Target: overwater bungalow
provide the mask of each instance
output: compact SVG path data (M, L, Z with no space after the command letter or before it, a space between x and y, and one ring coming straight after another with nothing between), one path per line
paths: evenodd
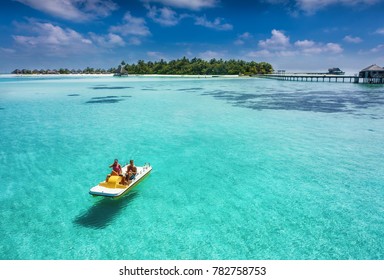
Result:
M337 75L343 75L346 73L344 72L339 68L329 68L328 70L328 74Z
M370 66L366 68L365 68L359 72L359 78L363 78L364 82L363 80L364 83L383 84L384 82L384 68L381 67L375 64L374 64Z

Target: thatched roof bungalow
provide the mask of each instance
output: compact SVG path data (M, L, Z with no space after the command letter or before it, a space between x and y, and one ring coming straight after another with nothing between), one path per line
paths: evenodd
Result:
M362 78L384 78L384 68L381 67L375 64L372 65L364 69L359 72L359 77Z
M374 64L370 66L366 68L365 68L359 72L359 78L363 78L365 83L383 84L384 82L384 68L381 67L375 64Z
M339 75L343 75L346 73L344 72L339 68L333 67L335 68L329 68L328 70L328 74Z
M114 72L114 76L128 76L128 72L125 68L124 65L122 65L120 64L117 69L115 73Z

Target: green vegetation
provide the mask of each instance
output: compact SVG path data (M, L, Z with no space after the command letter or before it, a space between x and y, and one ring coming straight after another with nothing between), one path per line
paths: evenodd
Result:
M231 59L226 61L221 59L212 59L207 61L197 58L190 59L183 57L182 59L172 60L168 62L162 59L155 62L140 60L135 64L128 64L124 61L122 61L118 68L111 68L107 70L98 68L98 69L88 67L82 70L68 69L60 68L59 70L53 69L42 70L15 69L11 74L109 74L118 72L119 73L138 74L161 74L165 75L169 74L178 75L243 75L266 74L273 72L273 68L270 63L262 62L258 63L253 61L249 62Z
M147 62L140 60L135 64L122 64L125 70L130 74L163 74L186 75L241 75L264 74L273 73L273 68L270 63L262 62L258 63L253 61L249 62L241 60L236 60L232 59L227 61L214 59L207 61L197 58L190 59L183 57L182 59L172 60L168 62L162 60L154 62Z
M38 69L33 70L25 69L16 69L11 73L14 74L109 74L114 73L116 72L116 68L111 68L107 70L98 68L98 69L88 67L82 70L80 69L76 70L74 69L70 70L66 68L54 69L53 70L49 69L44 69L36 70Z

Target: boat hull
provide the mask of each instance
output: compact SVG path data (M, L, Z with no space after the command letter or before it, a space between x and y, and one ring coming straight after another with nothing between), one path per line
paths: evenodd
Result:
M114 198L119 197L125 194L144 179L147 175L151 172L152 168L151 166L145 166L139 167L138 165L137 169L137 173L135 179L131 180L128 185L124 185L120 184L121 178L120 176L111 176L108 181L109 182L104 181L93 187L89 190L89 194L96 196L112 197ZM127 169L127 166L123 166L123 173L124 175Z

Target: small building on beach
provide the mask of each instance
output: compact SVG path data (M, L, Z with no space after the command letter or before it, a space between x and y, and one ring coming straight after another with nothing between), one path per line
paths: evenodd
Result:
M125 68L124 65L120 64L117 69L115 73L114 72L114 76L128 76L128 72Z
M366 83L383 84L384 82L384 68L381 67L375 64L374 64L370 66L366 68L365 68L359 72L359 78L363 78L365 84Z

